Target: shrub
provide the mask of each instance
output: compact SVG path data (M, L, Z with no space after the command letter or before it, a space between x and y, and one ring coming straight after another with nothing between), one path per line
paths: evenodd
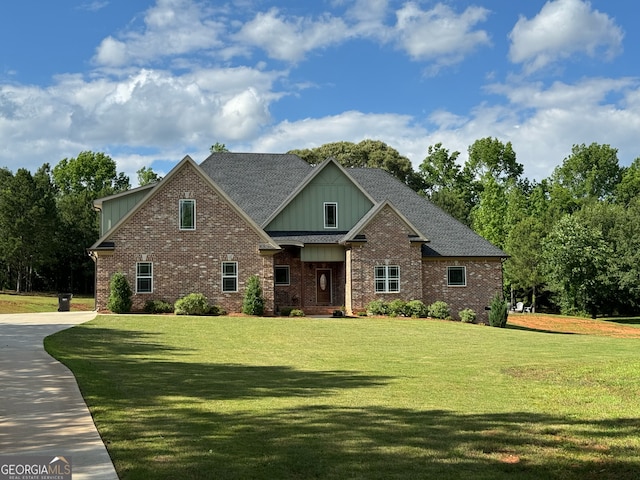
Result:
M300 309L292 309L289 314L290 317L303 317L305 316L304 312Z
M293 309L293 307L280 307L279 310L279 315L285 317L290 316L290 314Z
M433 318L441 319L445 319L449 318L451 314L449 305L443 301L436 301L428 307L428 315Z
M264 311L264 299L262 290L260 285L260 281L258 275L251 275L248 280L243 302L242 313L249 315L263 315Z
M406 308L407 302L403 300L399 299L394 299L387 304L387 314L393 317L404 316L406 315Z
M175 306L175 315L204 315L208 313L210 308L206 297L200 293L191 293L176 301Z
M467 323L473 323L476 319L476 313L471 309L468 308L464 309L459 312L459 316L462 322Z
M507 301L502 299L502 295L498 293L493 299L490 306L489 317L489 324L494 327L498 327L503 328L506 326L508 314L508 305Z
M424 318L428 316L428 309L426 305L420 300L412 300L406 303L406 315L415 318Z
M367 314L372 316L383 315L387 315L387 304L382 300L372 300L367 306Z
M144 306L144 312L152 314L166 313L170 313L174 312L174 306L170 303L163 300L148 300Z
M111 277L110 284L110 292L107 304L107 308L114 313L127 313L131 311L132 303L132 291L127 280L125 275L121 272L117 272Z
M225 315L227 314L226 310L224 310L221 306L215 305L210 305L208 312L208 315L216 316Z

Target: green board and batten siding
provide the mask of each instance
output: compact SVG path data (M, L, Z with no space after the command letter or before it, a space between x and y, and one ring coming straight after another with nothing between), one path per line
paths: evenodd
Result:
M351 180L335 165L328 165L274 218L265 229L269 231L349 231L374 205ZM338 224L336 229L324 229L324 205L327 201L337 203L337 216Z
M103 235L109 230L152 190L146 189L140 190L132 190L123 195L118 195L106 200L102 203L101 228L101 235Z

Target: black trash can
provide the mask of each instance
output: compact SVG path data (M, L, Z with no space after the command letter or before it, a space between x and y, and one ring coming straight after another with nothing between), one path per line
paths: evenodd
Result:
M72 297L72 293L64 293L62 294L58 294L58 312L70 311L70 302Z

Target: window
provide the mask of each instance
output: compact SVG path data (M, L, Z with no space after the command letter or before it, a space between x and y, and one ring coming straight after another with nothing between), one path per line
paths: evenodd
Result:
M237 292L238 282L237 266L237 262L222 262L222 292Z
M447 286L466 286L466 267L462 266L451 266L447 268Z
M387 265L383 266L375 266L375 289L376 293L392 293L400 291L399 274L399 266L392 266Z
M324 202L324 228L338 228L337 209L337 203L333 202Z
M275 270L274 274L275 280L275 286L285 286L290 285L290 268L287 264L286 266L275 266Z
M195 219L195 199L181 199L179 202L179 210L180 230L195 230L196 226Z
M153 293L153 264L150 262L138 262L136 265L136 293Z

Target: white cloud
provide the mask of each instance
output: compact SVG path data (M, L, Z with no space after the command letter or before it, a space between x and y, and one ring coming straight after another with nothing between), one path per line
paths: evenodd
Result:
M326 15L317 20L301 17L284 18L275 7L266 12L257 14L254 19L244 24L234 38L244 44L260 48L266 51L270 58L291 62L301 61L309 51L339 43L349 36L349 29L342 19Z
M489 11L480 7L469 7L459 15L446 5L441 3L437 4L430 10L423 11L416 3L409 2L396 12L397 22L395 26L398 42L414 60L427 61L433 61L438 65L451 65L459 62L467 55L477 48L491 43L488 33L483 30L474 30L475 25L486 20Z
M607 15L591 8L590 3L582 0L553 0L546 3L537 16L529 20L521 16L509 35L511 42L509 57L512 62L524 64L525 70L528 73L538 70L556 61L569 58L575 54L580 53L593 57L601 56L609 60L621 52L624 33L621 28Z
M224 22L210 19L210 13L200 4L187 0L157 0L157 4L146 11L144 19L144 28L140 31L129 30L116 37L110 36L104 39L98 47L93 60L98 66L109 67L120 67L126 65L145 65L162 58L191 53L198 51L211 49L222 46L219 35L225 31Z

